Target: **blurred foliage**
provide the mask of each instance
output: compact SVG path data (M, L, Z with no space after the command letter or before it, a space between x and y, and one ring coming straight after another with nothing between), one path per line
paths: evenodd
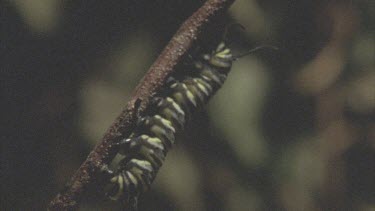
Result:
M227 39L237 54L264 43L279 46L279 51L259 51L236 62L227 82L204 110L196 114L178 140L177 146L171 151L151 190L140 199L140 210L375 210L375 26L375 3L370 0L347 0L325 1L290 0L276 1L237 0L227 15L205 31L197 45L206 50L221 38L223 26L236 21L245 26L247 31L233 30ZM143 1L111 0L107 1L9 0L0 3L1 27L1 118L2 193L0 205L1 210L44 210L49 201L64 185L124 106L135 86L181 23L201 5L202 1L183 1L179 0ZM100 192L92 189L81 206L81 210L119 210L119 205L104 199Z

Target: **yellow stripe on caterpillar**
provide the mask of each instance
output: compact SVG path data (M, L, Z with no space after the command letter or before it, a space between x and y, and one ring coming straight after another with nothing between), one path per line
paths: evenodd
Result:
M186 94L186 95L191 103L196 107L197 105L195 98L195 96L193 94L187 87L184 83L182 83L182 87L184 90Z
M166 127L174 133L176 132L174 127L173 126L172 122L164 118L163 118L159 115L155 115L154 118L160 121L163 125L164 126Z
M166 99L167 102L171 103L171 104L175 109L176 111L177 109L178 113L185 116L185 113L182 109L172 98L168 97Z

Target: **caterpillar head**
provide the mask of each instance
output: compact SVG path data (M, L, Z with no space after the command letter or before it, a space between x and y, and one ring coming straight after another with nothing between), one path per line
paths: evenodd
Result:
M111 178L109 182L105 188L106 196L113 200L125 199L129 199L128 197L132 194L138 193L137 192L137 180L133 174L127 171L126 172L122 172L117 174Z
M115 176L110 179L110 183L105 187L106 196L113 200L118 200L121 196L123 192L123 179L120 175L116 175L118 176Z
M203 59L213 66L222 69L228 69L231 67L233 59L233 56L230 49L226 47L225 43L223 42L221 42L216 49L211 54L207 54L203 55Z

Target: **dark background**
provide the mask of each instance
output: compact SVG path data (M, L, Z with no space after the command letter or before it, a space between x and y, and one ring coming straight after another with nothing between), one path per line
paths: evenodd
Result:
M228 39L235 52L239 53L263 44L271 44L279 47L279 51L259 51L236 62L226 84L203 111L197 113L179 138L177 145L169 154L151 190L140 199L140 210L375 210L375 126L374 122L375 94L374 0L345 1L272 0L254 1L237 0L227 15L221 18L204 33L196 45L206 49L221 39L223 28L229 23L237 22L245 26L246 31L232 29ZM80 165L128 100L130 93L182 22L201 5L202 1L165 0L159 1L140 1L110 0L106 1L10 0L0 2L1 140L1 210L43 210ZM80 210L119 210L118 204L102 198L100 191L92 190L85 197Z

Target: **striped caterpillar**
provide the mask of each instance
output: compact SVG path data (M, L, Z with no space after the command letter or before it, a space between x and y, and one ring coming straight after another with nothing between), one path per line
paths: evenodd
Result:
M160 94L153 98L150 111L146 112L147 115L139 119L136 127L131 135L126 139L119 141L120 154L127 156L120 161L117 171L113 172L106 167L102 170L108 175L107 196L114 200L122 199L126 201L132 200L142 193L148 190L164 160L167 153L175 141L175 135L177 130L183 129L185 122L192 112L204 106L208 101L224 83L231 68L233 61L254 51L259 49L260 47L251 50L239 56L233 56L230 49L226 46L224 42L220 42L216 49L209 54L203 54L202 58L193 62L192 69L189 73L186 73L178 80L172 77L167 80L166 87Z

